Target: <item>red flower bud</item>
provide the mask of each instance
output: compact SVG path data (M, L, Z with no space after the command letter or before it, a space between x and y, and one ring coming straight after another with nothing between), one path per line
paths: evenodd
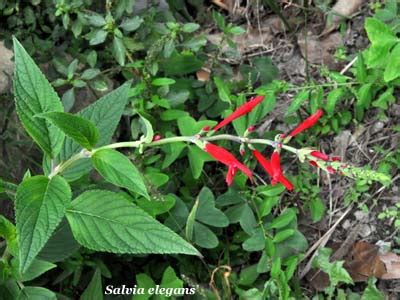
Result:
M208 132L210 130L210 126L205 126L205 128L204 126L202 130L205 132Z
M324 161L329 161L329 156L321 152L317 151L313 151L309 154L314 157Z
M323 113L322 109L318 109L317 112L312 115L305 120L301 123L292 131L289 134L290 137L293 137L305 130L313 126L317 123L319 119L323 114Z
M255 130L255 126L251 126L246 130L250 133L253 132Z
M332 156L331 159L331 161L341 161L341 157L337 156Z
M161 135L156 135L153 137L153 141L157 141L161 139L162 138Z
M213 130L216 131L221 128L228 124L234 120L250 112L260 103L264 100L264 96L257 96L252 98L247 102L240 106L230 115L214 127Z
M335 169L332 168L334 167L329 166L328 165L327 170L330 174L335 174L336 173Z

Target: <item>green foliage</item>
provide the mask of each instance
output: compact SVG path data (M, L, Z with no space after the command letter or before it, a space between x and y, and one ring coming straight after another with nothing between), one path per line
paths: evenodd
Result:
M256 173L254 184L246 184L246 177L237 173L233 185L228 189L223 185L224 165L205 162L213 160L203 149L198 136L206 137L205 127L212 127L255 94L265 96L265 100L248 114L234 121L225 131L242 137L250 126L262 124L277 104L282 93L289 92L293 99L284 113L283 122L293 126L307 114L323 107L325 114L313 129L296 137L294 143L316 147L318 135L331 136L362 122L373 113L384 119L395 100L399 82L399 51L397 3L391 0L371 18L366 19L366 30L372 45L357 56L348 76L322 69L327 84L310 81L303 86L293 86L284 81L277 81L278 71L268 56L242 56L234 40L247 32L244 28L228 22L226 16L216 12L204 11L204 3L169 1L170 10L159 10L153 7L140 11L133 7L133 0L105 1L105 5L89 0L58 0L53 1L0 1L0 34L7 42L14 33L15 66L14 92L17 111L23 127L43 152L42 172L36 157L19 184L0 179L0 195L15 201L16 224L0 216L0 235L5 241L0 267L0 295L10 299L50 299L61 298L102 299L107 283L124 283L128 275L138 287L176 289L187 287L195 289L194 299L295 299L302 297L296 274L297 267L309 245L298 224L300 212L315 223L324 219L327 207L316 174L300 169L298 177L290 176L296 187L296 193L286 193L282 185L260 184L268 178L256 168L249 150L241 158L238 153L239 146L225 141L220 143ZM373 187L372 180L388 184L393 170L399 166L397 156L390 154L379 167L381 174L362 168L343 167L341 162L331 164L358 181L345 195L345 204L359 199ZM332 298L338 283L350 284L351 280L340 262L329 262L329 250L321 250L315 264L330 276L331 285L326 291ZM211 44L203 33L202 19L215 23L221 37L219 44ZM381 296L371 279L362 297L377 299ZM278 131L256 132L245 137L273 140ZM134 295L132 299L168 299L169 295ZM381 214L381 218L397 217L398 212L390 209ZM168 145L165 141L179 135L186 137ZM341 49L336 58L351 60ZM280 11L273 1L265 1L276 11ZM240 67L229 64L231 60L240 62ZM192 18L193 10L191 6L196 7L197 18ZM50 85L40 69L52 80ZM82 99L89 104L81 110ZM189 254L171 256L150 254ZM211 278L215 288L209 289ZM338 297L344 290L336 289ZM284 169L296 169L289 164ZM205 80L199 77L205 71Z
M14 87L16 107L19 117L26 130L29 134L38 144L43 151L51 157L55 157L60 152L64 139L64 135L58 128L51 126L43 119L34 118L36 114L52 111L63 111L61 102L57 95L40 70L19 42L14 38L15 63L16 65L15 70Z
M128 158L119 152L112 149L104 149L100 150L97 150L91 157L92 162L94 167L106 180L115 185L126 188L134 193L139 194L147 198L149 198L145 185L138 170L136 168Z
M194 255L199 255L198 251L176 234L152 218L143 211L121 195L108 191L95 190L85 192L72 202L71 207L67 210L66 215L75 238L80 244L92 250L119 253L178 253Z
M67 207L71 200L71 191L67 182L61 176L56 176L50 179L44 176L34 176L23 181L18 188L16 196L16 226L19 244L19 269L22 273L27 270L29 266L50 237L53 232L64 216Z

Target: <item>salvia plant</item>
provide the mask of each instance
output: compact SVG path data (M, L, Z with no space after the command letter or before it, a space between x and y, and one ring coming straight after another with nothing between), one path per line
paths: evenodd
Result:
M50 268L46 259L50 254L49 242L60 229L68 222L75 240L82 246L95 251L132 254L180 254L201 256L200 252L190 243L191 230L186 232L186 239L159 222L133 203L129 195L150 200L151 197L141 173L128 157L116 149L137 148L141 154L147 149L174 143L191 143L227 167L226 184L231 185L238 170L245 174L252 183L256 180L252 169L218 143L222 141L236 143L243 157L250 156L247 160L255 159L269 177L272 185L281 184L289 191L295 190L293 183L285 176L281 163L281 151L287 151L296 156L302 164L306 162L331 174L338 174L354 178L378 181L385 185L391 183L388 176L371 170L355 167L335 156L331 156L311 147L297 149L289 145L292 138L317 124L324 111L319 109L287 134L278 134L274 140L257 138L254 126L249 127L242 136L220 133L223 129L235 120L249 113L263 101L268 101L268 97L259 94L246 102L215 126L201 128L198 133L190 136L175 136L163 137L154 134L151 124L144 116L140 116L146 128L144 135L134 141L110 143L112 137L127 103L130 82L126 83L76 114L66 113L59 98L43 74L19 42L14 38L15 65L14 90L17 111L23 127L44 153L43 166L43 175L27 175L19 185L8 184L3 187L15 200L16 225L2 217L0 224L7 246L1 261L4 278L14 278L10 283L15 293L32 294L42 288L22 286L23 278L31 276L38 270L43 273ZM89 172L93 167L107 182L126 191L105 189L71 190L70 182ZM269 159L263 153L266 146L273 150ZM282 276L275 269L276 277Z

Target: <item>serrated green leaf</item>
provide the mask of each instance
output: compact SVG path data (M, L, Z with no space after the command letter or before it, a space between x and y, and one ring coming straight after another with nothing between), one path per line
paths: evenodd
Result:
M23 181L18 188L16 196L16 226L19 244L20 271L23 273L27 269L39 252L44 246L64 216L66 208L71 199L71 191L67 182L61 176L56 176L50 179L44 176L34 176Z
M23 274L19 276L18 280L22 282L30 281L38 277L48 271L58 266L54 264L49 262L37 259L35 259L29 267ZM16 263L16 269L18 269L18 263ZM13 262L17 262L17 259L14 259Z
M80 300L91 300L95 299L102 300L103 298L103 292L101 276L101 272L99 268L97 268L93 275L93 276L87 287L84 291L80 298Z
M69 137L84 148L91 150L96 144L99 138L99 132L95 125L90 121L83 118L79 116L68 113L60 112L49 112L37 115L37 117L42 117L48 120L60 129Z
M40 252L36 258L51 262L57 262L61 261L74 254L80 247L80 246L75 240L73 236L69 225L65 217L64 218Z
M130 81L110 93L104 96L78 113L77 115L82 117L94 123L100 133L99 139L97 145L99 147L103 146L109 143L116 128L119 122L124 109L128 101L128 94L130 86ZM89 158L85 160L80 160L68 169L63 175L68 180L75 180L91 170ZM64 161L80 151L81 146L70 138L67 136L57 161Z
M394 47L389 56L387 59L387 64L384 73L384 78L385 82L388 82L397 78L400 76L400 43Z
M102 43L106 40L108 33L107 31L103 30L97 30L90 34L90 39L89 44L92 46L97 45Z
M22 123L27 132L45 153L51 157L55 157L60 152L64 139L64 134L56 127L48 123L43 119L33 118L36 114L53 111L63 111L63 106L58 96L48 81L35 63L15 37L14 39L15 69L14 84L14 88L16 107L17 112Z
M393 46L398 40L398 39L388 25L387 25L381 21L375 18L367 18L365 24L365 28L367 32L368 37L373 45L378 44L383 47L388 46Z
M326 103L325 110L328 114L328 115L332 116L334 112L337 102L341 99L344 94L344 90L342 88L338 88L333 90L328 94Z
M126 156L119 152L115 150L111 149L102 149L95 152L91 157L92 162L95 169L109 182L117 186L126 188L132 192L137 193L147 198L149 198L145 184L141 175L137 169L133 164Z
M306 100L309 99L310 93L308 90L303 90L297 94L289 106L287 110L286 116L287 115L289 115L297 111Z
M109 191L93 190L85 192L72 202L71 208L67 210L66 215L75 238L82 245L92 250L116 253L147 254L151 253L166 254L170 254L175 253L193 255L200 255L196 249L171 230L154 219L121 195Z
M25 286L21 291L19 295L18 296L17 300L57 300L56 294L53 292L45 288L39 287L33 287Z

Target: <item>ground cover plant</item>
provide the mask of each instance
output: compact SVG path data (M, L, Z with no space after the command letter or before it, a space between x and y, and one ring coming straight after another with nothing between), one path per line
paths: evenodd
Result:
M279 65L264 53L245 48L254 33L230 5L217 1L211 5L202 1L158 3L143 9L132 1L102 1L59 0L54 1L0 1L0 36L13 50L13 73L8 78L13 88L0 95L2 110L1 116L0 231L1 243L0 276L0 299L376 299L396 297L400 275L400 258L397 254L399 220L398 213L399 121L397 94L400 81L397 1L378 2L360 7L366 46L351 52L350 47L337 47L329 58L342 65L339 71L311 62L313 53L307 54L303 81L280 75ZM329 2L317 2L312 5L265 1L261 7L246 7L248 25L250 14L260 23L260 13L274 16L280 27L280 36L301 36L300 29L325 12L327 22L322 34L328 34L338 26L343 33L349 25L329 8ZM305 47L313 42L313 37L305 37Z

